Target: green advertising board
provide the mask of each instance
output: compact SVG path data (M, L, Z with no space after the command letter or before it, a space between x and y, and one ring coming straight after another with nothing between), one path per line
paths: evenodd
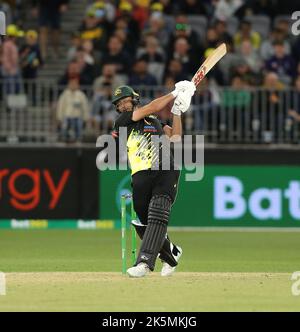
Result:
M24 230L51 229L67 229L90 230L97 229L102 230L106 230L117 229L121 227L119 221L113 220L98 220L64 219L57 219L53 220L43 219L29 219L25 220L13 219L0 219L0 229L20 229Z
M204 178L200 181L186 181L187 170L181 171L179 190L176 201L173 207L169 226L202 227L228 227L300 227L300 167L294 166L266 166L206 165L204 172ZM128 171L107 171L100 172L100 219L120 219L120 194L131 193L130 176Z

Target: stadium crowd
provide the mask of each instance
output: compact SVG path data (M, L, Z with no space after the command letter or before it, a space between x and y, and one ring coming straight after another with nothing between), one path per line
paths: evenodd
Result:
M57 104L57 119L66 140L71 127L77 139L81 139L83 125L88 122L97 133L111 128L116 115L110 102L112 91L121 84L127 84L136 88L141 92L142 101L146 102L162 93L164 89L171 89L177 81L191 78L200 65L213 49L225 41L229 53L204 80L196 94L200 107L204 101L210 105L221 103L225 107L247 107L251 102L251 88L264 88L268 90L267 101L268 108L283 103L280 92L288 88L295 88L297 100L289 104L286 115L290 121L300 121L300 38L291 33L291 14L297 7L297 1L261 0L159 0L139 0L113 1L97 0L89 1L77 28L70 37L69 46L67 54L68 64L61 76L57 81L61 91ZM37 79L39 69L48 61L51 56L59 61L60 53L60 32L62 15L69 10L72 0L34 0L32 4L32 15L38 18L39 29L33 27L25 32L16 23L22 22L19 16L14 16L17 0L12 7L13 1L0 1L0 9L6 13L8 25L7 34L1 48L0 60L3 97L11 93L18 93L23 85L26 93L26 79ZM195 117L195 129L202 130L202 121L199 111ZM49 27L53 43L52 55L48 54ZM232 87L224 91L221 98L216 96L218 87ZM161 116L168 118L169 114L167 109ZM92 90L92 98L86 91Z

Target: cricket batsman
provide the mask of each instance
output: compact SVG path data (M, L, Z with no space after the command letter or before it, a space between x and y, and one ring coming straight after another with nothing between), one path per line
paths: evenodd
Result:
M171 209L176 197L180 171L175 168L172 152L170 152L170 169L164 171L160 158L160 151L153 149L151 137L155 135L160 136L165 135L171 141L182 136L181 114L189 109L191 99L196 89L194 83L187 81L181 81L175 84L175 89L170 93L156 99L144 106L139 106L139 95L130 86L120 86L114 92L112 100L119 115L115 122L113 136L120 140L119 133L120 127L126 127L127 133L127 152L131 169L133 202L134 208L139 218L140 223L134 224L137 234L142 239L140 250L135 265L127 270L129 277L144 277L154 269L158 254L163 264L161 275L166 276L173 274L183 250L171 242L167 234L167 228ZM171 111L173 115L172 128L162 122L154 115L167 106L170 102L174 102ZM158 167L153 168L154 163L158 163Z

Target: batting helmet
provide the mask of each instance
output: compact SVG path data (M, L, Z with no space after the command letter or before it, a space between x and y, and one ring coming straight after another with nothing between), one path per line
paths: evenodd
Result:
M113 94L112 101L112 102L115 106L117 102L122 99L128 97L132 97L133 101L133 105L136 106L139 102L139 94L134 91L131 87L125 85L117 88L115 90Z

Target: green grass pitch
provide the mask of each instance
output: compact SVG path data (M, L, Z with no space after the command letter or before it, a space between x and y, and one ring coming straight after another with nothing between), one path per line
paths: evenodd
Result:
M156 271L143 279L131 279L121 274L121 240L120 231L70 230L0 230L0 270L6 274L7 291L5 296L0 296L0 311L300 311L300 296L293 296L291 290L292 285L291 274L300 270L300 232L170 232L171 239L182 246L184 252L176 273L172 277L162 278L159 273L161 262L157 262ZM131 243L128 236L128 248ZM128 266L130 261L128 254Z

